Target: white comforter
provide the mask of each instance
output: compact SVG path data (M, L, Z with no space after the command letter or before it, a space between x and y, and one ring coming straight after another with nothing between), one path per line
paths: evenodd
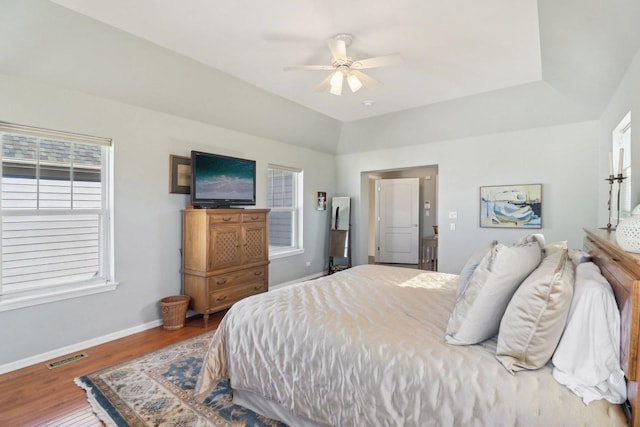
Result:
M205 396L220 379L230 378L232 388L254 392L282 405L300 417L323 425L344 426L520 426L627 425L621 408L604 401L597 401L585 406L580 399L553 379L549 366L537 371L523 371L512 377L495 358L495 340L473 346L455 346L444 343L444 330L454 302L457 276L409 269L366 265L357 267L329 276L245 299L235 304L222 321L212 341L196 391Z

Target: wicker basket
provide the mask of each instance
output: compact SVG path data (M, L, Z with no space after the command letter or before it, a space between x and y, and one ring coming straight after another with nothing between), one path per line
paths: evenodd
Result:
M189 304L190 296L184 295L178 295L164 298L160 300L160 304L164 329L173 330L179 329L183 327L185 322L186 314Z

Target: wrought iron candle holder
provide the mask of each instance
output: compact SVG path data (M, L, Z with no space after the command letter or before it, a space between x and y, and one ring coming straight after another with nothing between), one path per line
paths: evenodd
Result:
M611 223L611 212L612 194L614 182L618 182L617 199L617 217L616 228L620 221L620 199L621 185L624 179L628 177L624 177L621 173L616 176L610 174L608 178L604 179L609 182L609 186L608 213L608 222L606 228L608 230L615 230Z

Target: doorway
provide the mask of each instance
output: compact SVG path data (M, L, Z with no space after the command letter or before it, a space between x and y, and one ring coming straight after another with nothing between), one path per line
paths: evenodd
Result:
M377 248L377 233L376 188L375 181L381 179L419 178L419 197L418 222L419 236L418 243L426 237L434 237L434 228L438 223L437 213L438 207L438 165L432 165L401 169L372 171L362 173L363 185L362 190L369 193L363 195L363 199L368 199L367 253L368 262L372 264L376 262L375 260Z

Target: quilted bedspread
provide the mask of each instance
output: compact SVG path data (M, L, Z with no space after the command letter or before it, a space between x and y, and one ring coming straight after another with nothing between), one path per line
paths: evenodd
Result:
M254 392L282 405L300 417L322 425L343 426L598 426L627 425L621 407L605 401L596 401L587 406L569 390L554 380L549 366L536 371L523 371L511 376L495 358L495 338L480 345L456 346L444 343L444 331L454 303L457 276L403 268L363 265L329 276L248 298L236 303L223 319L212 340L196 390L202 396L221 379L229 378L233 388Z

